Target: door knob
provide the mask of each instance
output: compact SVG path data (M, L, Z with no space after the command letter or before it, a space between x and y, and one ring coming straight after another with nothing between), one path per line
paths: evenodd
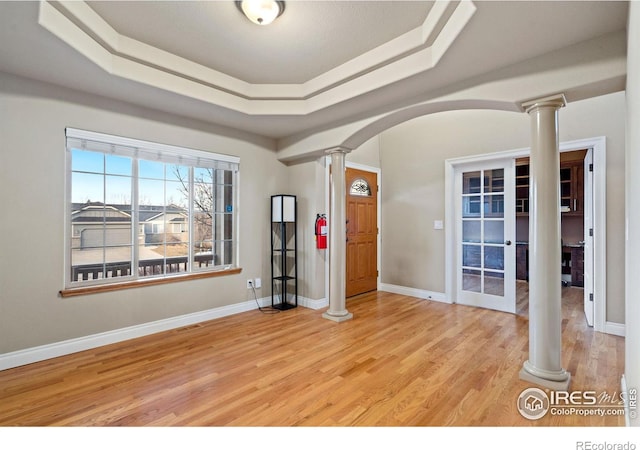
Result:
M505 243L505 245L509 246L513 243L509 240L506 240Z

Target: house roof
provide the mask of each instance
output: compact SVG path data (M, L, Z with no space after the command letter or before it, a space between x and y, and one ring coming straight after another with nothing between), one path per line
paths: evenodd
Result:
M130 221L131 208L131 204L104 204L100 202L88 202L84 203L72 203L72 222L113 222ZM175 205L161 206L163 205L140 205L138 211L138 219L141 223L150 221L156 219L164 214L186 214L185 209ZM122 217L115 216L97 217L79 215L80 212L92 209L96 210L107 209L121 213ZM169 222L183 222L185 217L174 217Z

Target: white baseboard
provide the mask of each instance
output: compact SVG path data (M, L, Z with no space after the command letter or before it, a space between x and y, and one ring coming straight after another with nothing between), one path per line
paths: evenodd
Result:
M431 300L446 303L451 303L446 297L444 293L430 291L383 283L380 283L380 290L382 291L415 297L423 299Z
M329 306L328 300L327 298L315 299L311 299L299 296L298 299L298 304L305 307L315 310L323 309Z
M625 335L625 325L623 324L611 322L605 322L605 333L624 337Z
M0 354L0 370L3 370L53 358L91 349L156 333L186 326L257 309L259 309L255 299L238 303L147 323L77 338L3 354ZM298 296L298 305L313 309L320 309L328 306L328 301L324 299L309 299ZM271 306L271 297L264 297L257 300L261 307Z
M328 300L326 298L316 299L312 299L300 296L298 296L298 306L300 306L315 310L321 309L329 306ZM261 306L271 306L271 297L260 299L261 303Z
M0 355L0 370L3 370L70 354L136 338L156 333L186 326L257 309L256 299L179 316L91 335L12 352ZM257 299L261 307L271 306L271 297Z

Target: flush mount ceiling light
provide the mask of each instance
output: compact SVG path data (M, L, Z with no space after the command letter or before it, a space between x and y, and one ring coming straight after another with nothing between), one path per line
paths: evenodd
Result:
M249 20L259 25L267 25L271 23L282 14L285 8L285 1L263 0L244 0L242 1L235 1L236 5Z

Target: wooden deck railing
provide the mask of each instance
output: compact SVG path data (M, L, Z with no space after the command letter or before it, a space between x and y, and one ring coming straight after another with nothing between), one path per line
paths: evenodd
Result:
M88 264L72 266L72 281L83 281L127 276L131 275L131 261L121 261L101 264ZM138 264L138 276L142 277L170 273L186 272L188 267L188 256L177 256L174 257L140 260ZM195 255L193 263L199 267L205 267L218 264L218 255L204 254L206 255Z

